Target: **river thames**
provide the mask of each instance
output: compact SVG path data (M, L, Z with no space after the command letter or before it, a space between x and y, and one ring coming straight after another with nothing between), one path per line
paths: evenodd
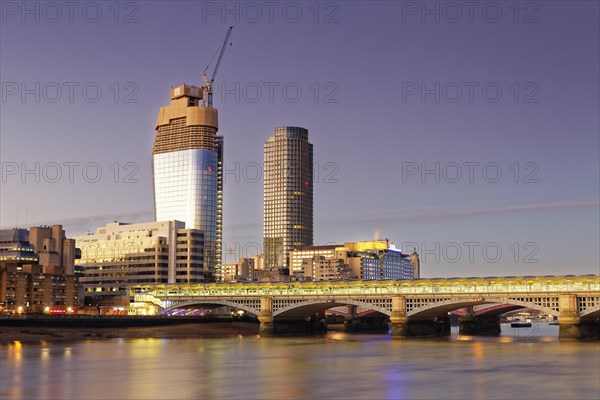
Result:
M475 337L458 335L455 329L450 337L434 339L394 339L382 334L350 334L334 332L322 337L288 338L263 338L251 336L217 339L114 339L27 343L9 342L0 347L0 398L6 399L348 399L600 399L600 341L557 341L557 327L541 323L530 329L513 329L504 324L501 337Z

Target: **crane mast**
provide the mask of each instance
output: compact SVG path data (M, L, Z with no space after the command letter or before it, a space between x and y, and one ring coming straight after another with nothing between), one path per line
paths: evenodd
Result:
M233 28L233 26L230 26L227 32L225 39L221 48L219 56L211 77L208 81L206 71L208 69L208 65L202 73L202 77L205 85L203 88L204 95L203 96L203 105L206 98L208 107L212 107L213 101L213 94L212 87L224 54L227 45Z

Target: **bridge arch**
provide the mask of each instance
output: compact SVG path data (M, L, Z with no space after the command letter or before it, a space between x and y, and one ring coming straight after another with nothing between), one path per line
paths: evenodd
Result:
M492 305L484 308L474 309L474 316L498 316L502 314L522 308L524 307L520 305L510 304L503 304L487 303Z
M506 305L507 312L519 308L529 308L541 311L554 316L558 316L558 311L552 308L541 306L533 302L530 302L507 298L490 297L485 299L477 298L468 299L462 298L458 299L452 298L445 300L430 303L420 307L415 308L407 312L407 317L426 318L433 318L442 314L466 307L483 304L498 303Z
M346 298L342 299L336 299L334 300L314 299L310 299L288 305L278 309L273 312L273 317L281 317L296 318L309 316L326 310L330 308L350 305L354 305L378 312L387 316L391 316L391 311L384 307L368 302Z
M196 300L186 301L174 304L166 308L161 312L165 313L177 309L190 306L202 305L223 306L228 306L239 309L243 310L248 313L258 317L259 310L256 309L245 304L227 300L221 299L216 300Z
M593 307L591 307L580 313L580 317L583 318L596 318L600 317L600 304L597 305Z

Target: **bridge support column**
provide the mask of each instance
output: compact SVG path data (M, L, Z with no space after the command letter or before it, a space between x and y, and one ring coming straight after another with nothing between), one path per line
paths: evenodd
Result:
M347 331L355 331L358 326L357 307L356 305L349 305L348 307L347 305L348 314L344 319L344 330Z
M392 311L390 319L391 325L391 333L392 337L406 337L410 336L409 331L408 322L408 318L406 315L406 304L405 297L401 296L394 296L392 299Z
M579 314L577 298L575 294L561 294L559 297L559 313L558 317L559 325L559 339L582 339L581 322Z
M259 332L260 335L266 335L266 336L274 334L274 319L272 311L272 297L261 297L261 308L259 312L258 319L260 323Z

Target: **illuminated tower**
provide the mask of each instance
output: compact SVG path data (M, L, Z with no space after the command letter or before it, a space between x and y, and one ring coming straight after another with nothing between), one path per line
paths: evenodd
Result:
M156 221L178 220L185 222L186 229L201 229L204 233L204 248L203 255L204 267L202 274L204 279L213 280L220 266L221 259L222 181L223 138L217 136L218 124L218 111L211 106L206 106L199 104L203 97L203 88L182 84L171 89L171 104L160 109L156 125L156 135L152 160ZM177 270L178 274L186 272Z
M294 249L301 246L313 245L313 146L308 141L308 130L298 127L277 127L274 134L265 142L264 149L264 252L265 268L273 270L281 268L289 268L289 253Z

